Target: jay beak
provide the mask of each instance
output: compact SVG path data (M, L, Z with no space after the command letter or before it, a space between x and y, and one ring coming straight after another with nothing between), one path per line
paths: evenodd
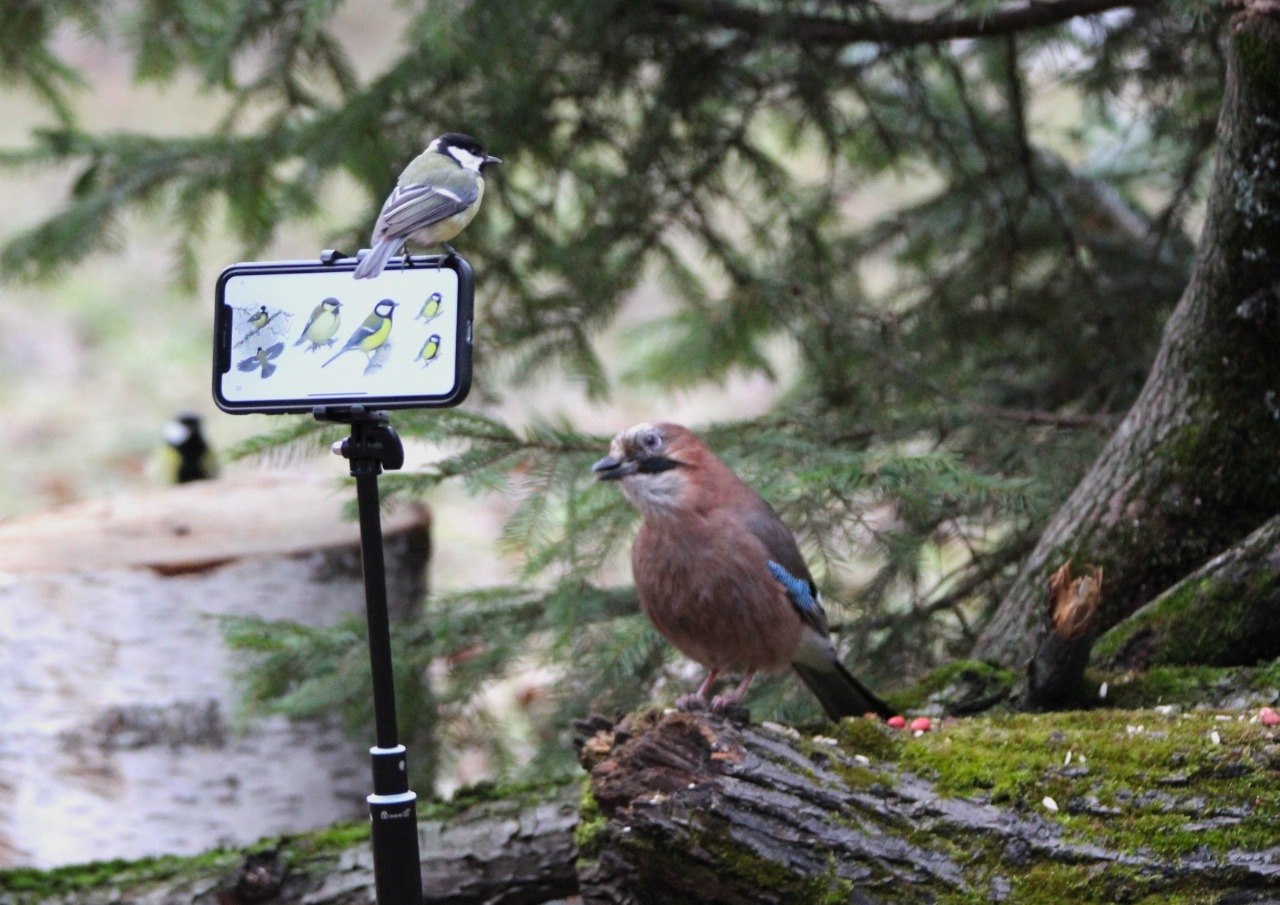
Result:
M831 719L873 712L887 718L893 712L849 672L838 658L816 588L793 535L774 510L688 429L671 423L641 423L622 432L611 443L609 454L591 467L599 480L615 481L644 518L632 549L633 574L642 609L660 634L683 653L709 670L697 692L679 699L682 708L706 707L708 693L722 673L737 673L743 677L735 689L710 701L713 710L739 705L756 672L779 672L791 666L813 692Z

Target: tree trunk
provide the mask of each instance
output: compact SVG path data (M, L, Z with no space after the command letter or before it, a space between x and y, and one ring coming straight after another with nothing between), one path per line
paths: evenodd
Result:
M1275 517L1248 537L1245 541L1218 556L1129 617L1100 639L1093 652L1093 663L1102 670L1145 670L1152 666L1207 664L1217 666L1250 665L1280 657L1280 517Z
M1228 31L1226 89L1218 126L1219 142L1205 223L1191 280L1166 327L1157 358L1140 397L1085 477L1049 524L1010 591L976 643L975 656L1020 669L1041 643L1044 590L1049 574L1071 559L1078 568L1101 567L1107 576L1098 627L1108 629L1220 551L1246 536L1280 509L1280 215L1280 7L1265 0L1244 0Z
M192 855L222 841L241 845L263 836L309 830L365 815L369 780L367 744L350 738L336 718L293 723L281 714L243 714L242 660L224 644L218 622L221 617L257 617L328 626L345 617L364 618L364 596L358 526L342 514L348 495L328 475L256 471L78 504L0 523L0 867L49 866L93 859L135 858L161 851ZM400 507L384 521L389 606L402 619L422 604L429 547L429 514L417 507ZM419 744L415 763L429 767L431 750Z

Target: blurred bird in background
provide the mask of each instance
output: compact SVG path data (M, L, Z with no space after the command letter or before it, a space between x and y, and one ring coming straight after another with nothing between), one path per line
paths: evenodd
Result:
M619 480L623 492L644 518L632 550L633 575L642 608L661 636L709 671L696 693L680 698L681 708L704 707L715 681L725 672L742 675L736 689L711 699L711 709L726 709L740 704L756 672L778 672L790 666L811 689L831 719L874 712L885 719L893 714L889 707L856 679L839 660L816 588L793 535L773 509L688 429L671 423L641 423L620 433L612 442L608 455L592 467L599 480Z
M371 249L354 270L354 279L373 278L380 274L391 257L409 240L428 247L442 243L450 255L455 252L446 243L464 229L476 215L484 195L485 184L482 172L484 166L501 162L499 158L487 154L476 139L461 133L446 133L432 141L422 153L407 165L384 204L371 235Z
M185 411L166 424L163 431L165 443L165 480L178 484L213 478L218 474L217 458L203 434L200 415Z

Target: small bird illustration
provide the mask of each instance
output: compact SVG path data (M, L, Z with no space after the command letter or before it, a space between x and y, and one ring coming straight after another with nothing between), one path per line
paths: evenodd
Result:
M432 334L425 342L418 355L418 358L422 363L424 367L428 365L438 357L440 353L440 342L441 338L439 334Z
M332 345L335 341L333 338L341 322L340 312L341 302L335 298L329 296L314 308L304 329L293 345L298 346L305 342L312 343L308 351Z
M424 302L418 315L415 316L415 320L420 319L425 322L429 322L439 316L442 304L442 294L439 292L432 292Z
M392 327L392 314L398 303L388 299L383 299L376 304L373 310L353 333L342 348L321 366L326 367L339 357L348 352L357 349L368 354L379 348L388 340Z
M180 414L166 424L163 431L165 443L166 478L173 483L182 483L213 478L218 472L217 458L203 434L200 416L189 411Z
M253 313L249 318L248 323L255 331L260 330L267 325L271 318L264 304L258 311Z
M893 711L851 674L838 657L819 596L793 535L773 509L687 428L664 422L637 424L614 437L607 456L592 465L598 479L619 481L623 493L644 517L632 549L632 569L641 607L661 636L709 671L698 689L677 702L683 708L704 707L715 681L725 672L742 675L734 691L714 697L709 706L720 711L740 704L756 672L777 672L791 667L812 691L831 720L872 712L887 718Z
M284 343L280 342L266 348L258 347L255 354L241 361L237 365L238 371L249 372L260 368L262 378L268 378L276 371L277 365L273 364L272 360L278 357L284 350Z
M484 195L483 166L502 162L498 158L487 154L477 140L465 134L451 132L434 139L424 151L408 164L385 202L372 232L371 249L353 272L356 279L373 278L380 274L391 257L409 240L427 247L442 244L451 255L455 252L446 243L464 229L476 215Z

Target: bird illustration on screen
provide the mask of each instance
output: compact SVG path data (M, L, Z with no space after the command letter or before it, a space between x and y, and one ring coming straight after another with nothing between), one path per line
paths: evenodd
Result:
M260 369L260 375L263 379L270 377L278 367L271 361L280 355L284 349L284 344L280 342L266 348L258 347L255 354L241 361L237 365L238 370L245 372L251 372L256 369Z
M709 701L713 710L739 705L757 673L793 669L815 695L831 720L872 712L887 718L893 711L851 674L839 659L816 588L793 535L773 509L688 429L672 423L640 423L616 435L606 456L592 468L599 480L618 481L625 495L644 518L632 548L632 569L641 607L661 636L708 671L698 690L677 702L683 708L706 707L708 695L722 674L740 675L736 688Z
M418 355L418 359L424 367L428 365L438 357L440 353L440 344L441 338L439 334L432 334L424 343Z
M376 304L373 311L351 335L344 346L321 366L326 367L345 353L355 350L370 354L387 342L392 329L392 315L397 303L389 299L383 299Z
M502 162L499 158L489 155L474 137L452 132L440 136L406 166L380 212L371 236L371 249L354 270L355 279L374 278L382 272L391 257L409 240L424 246L443 245L450 254L456 253L446 244L470 223L478 211L484 195L485 185L482 171L485 166Z
M299 338L295 341L294 347L307 342L311 344L308 351L314 351L322 347L330 346L335 342L333 338L341 323L341 301L329 296L314 308Z
M439 316L442 305L442 294L439 292L432 292L424 302L418 315L415 316L415 320L420 319L425 322L429 322Z

